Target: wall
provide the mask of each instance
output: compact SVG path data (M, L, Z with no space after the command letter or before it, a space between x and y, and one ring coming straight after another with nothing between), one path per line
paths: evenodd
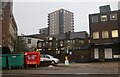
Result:
M37 41L40 40L40 39L28 37L25 37L25 38L28 48L32 49L33 47L33 49L36 48L37 48ZM28 39L31 39L31 43L29 45L28 43Z

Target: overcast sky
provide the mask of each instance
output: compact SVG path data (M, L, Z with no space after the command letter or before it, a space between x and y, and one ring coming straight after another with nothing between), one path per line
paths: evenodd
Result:
M40 0L40 1L35 0L37 1L36 2L32 0L28 2L27 0L22 1L16 0L16 2L14 2L13 7L13 13L15 17L18 28L18 34L20 35L22 33L26 35L30 34L34 34L39 33L39 29L42 28L49 26L47 24L47 17L48 13L52 12L61 8L63 8L70 11L74 13L74 24L75 22L74 26L75 32L80 31L87 31L89 34L89 20L88 15L91 14L95 13L99 13L99 6L105 5L109 5L111 6L111 10L117 10L118 8L118 1L120 0L110 0L112 1L108 0L104 1L105 2L97 1L97 2L93 0L89 0L89 2L88 2L85 0L84 2L82 1L71 0L71 1L66 0L63 2L62 0L57 2L57 0L56 1L54 0L45 0L44 2Z

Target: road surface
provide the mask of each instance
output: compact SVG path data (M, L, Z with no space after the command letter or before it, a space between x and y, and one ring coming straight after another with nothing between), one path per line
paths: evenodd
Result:
M119 63L115 62L105 62L103 63L73 63L68 66L66 66L63 64L58 64L58 66L52 67L53 66L49 67L41 67L35 68L33 67L21 69L3 70L2 72L3 76L1 77L62 77L60 76L67 77L74 77L72 76L77 77L119 77Z

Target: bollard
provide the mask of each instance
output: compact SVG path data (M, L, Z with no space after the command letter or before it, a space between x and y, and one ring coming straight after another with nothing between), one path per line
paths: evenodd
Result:
M68 56L65 56L65 65L68 66L69 66L69 63Z

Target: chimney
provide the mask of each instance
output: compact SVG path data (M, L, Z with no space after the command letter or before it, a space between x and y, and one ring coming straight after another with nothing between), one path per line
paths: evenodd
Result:
M99 7L100 13L110 12L111 10L110 5L104 5L106 6L101 6Z

